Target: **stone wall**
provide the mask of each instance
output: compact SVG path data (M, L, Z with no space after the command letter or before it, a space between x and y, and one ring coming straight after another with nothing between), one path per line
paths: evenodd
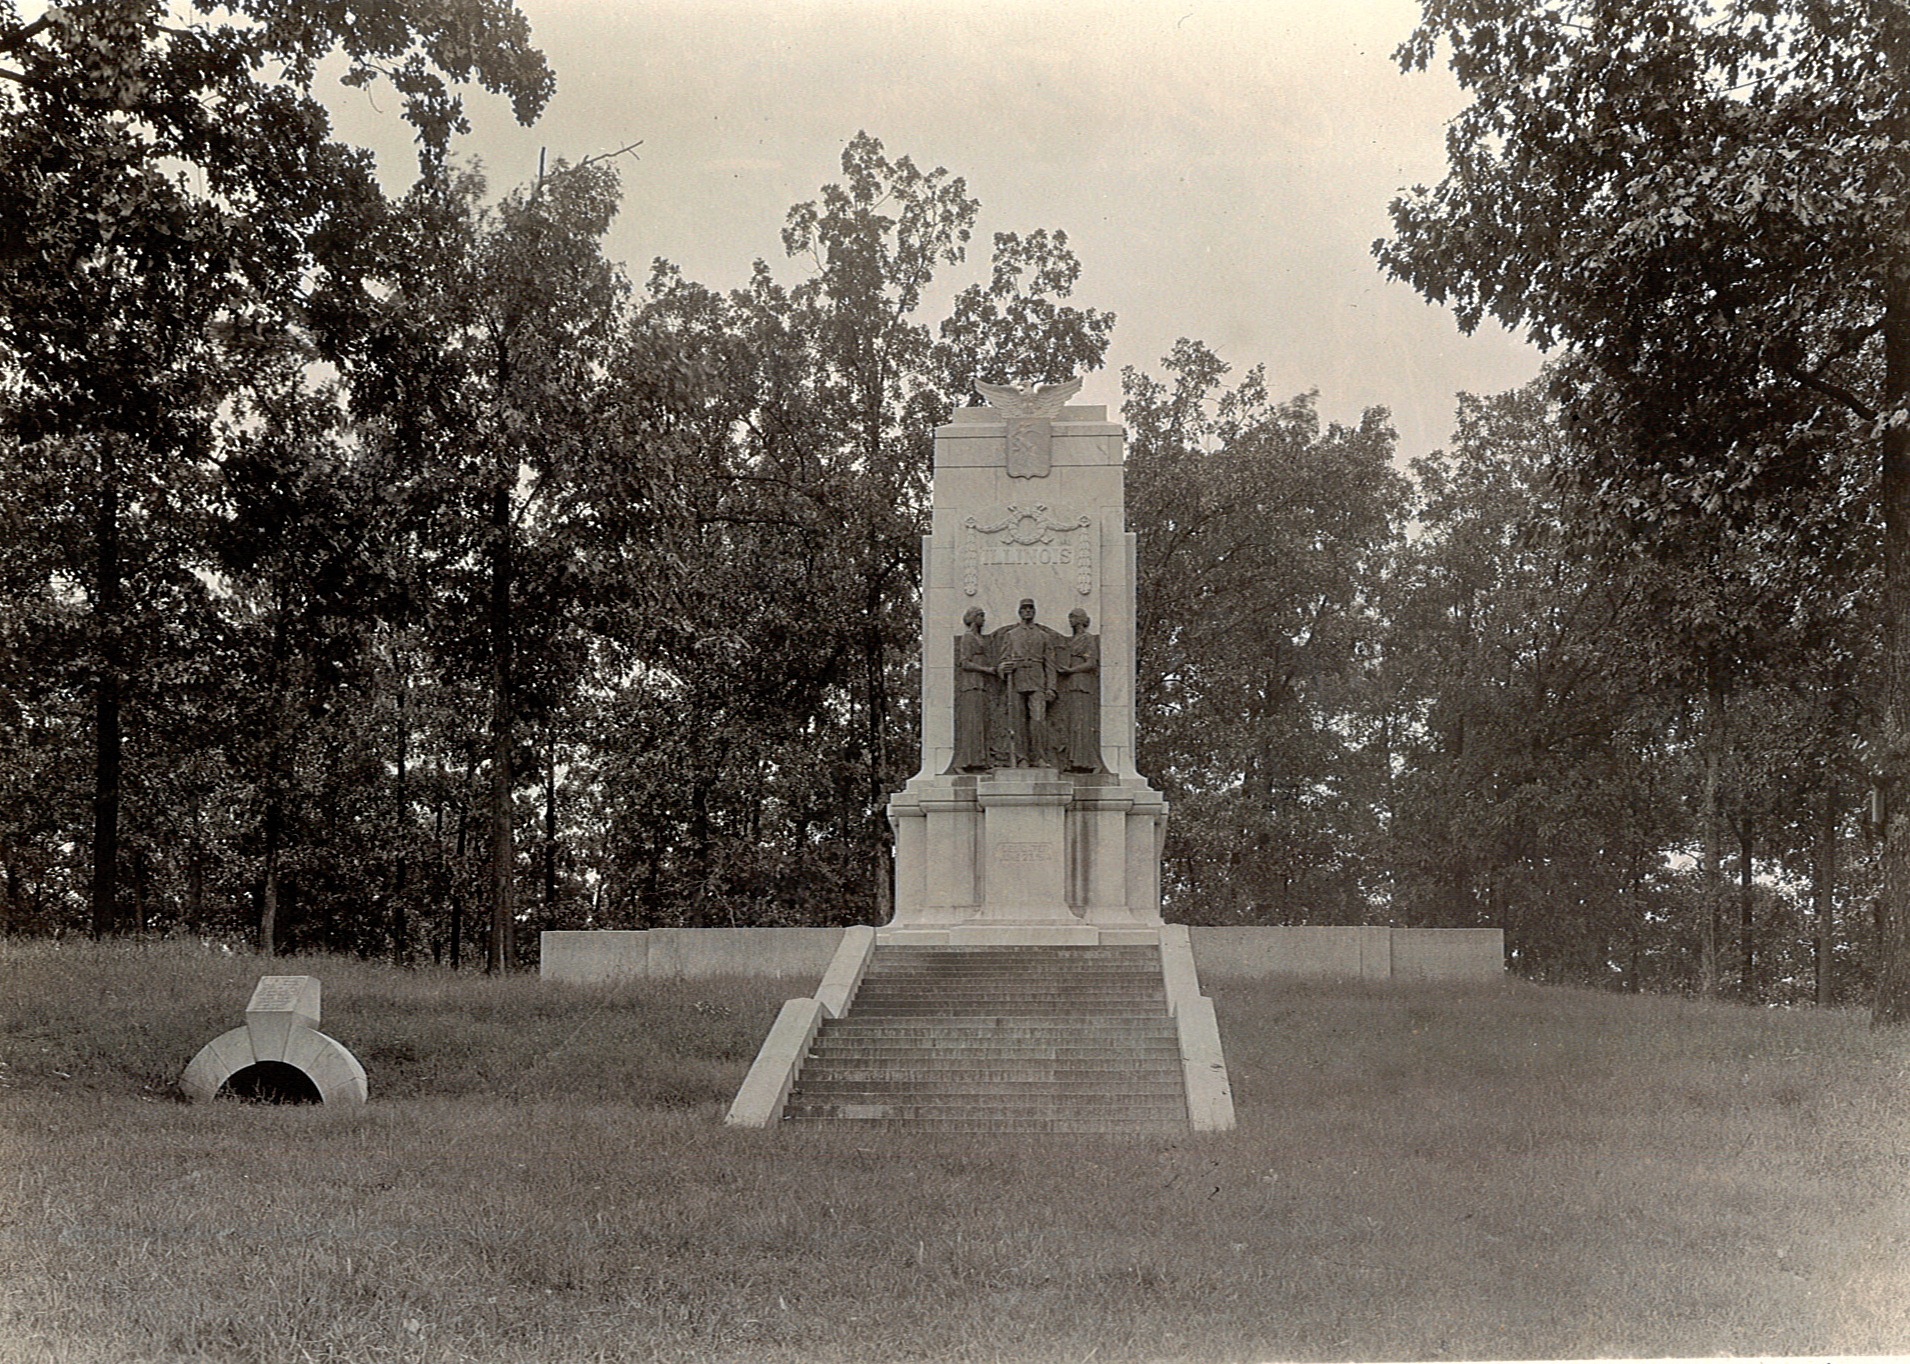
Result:
M745 928L665 929L638 931L546 931L541 934L540 977L575 983L598 983L619 978L693 979L721 975L821 978L844 932L839 928Z
M1496 929L1419 929L1383 927L1255 926L1251 927L1196 927L1192 931L1195 956L1202 979L1333 979L1419 983L1492 980L1504 975L1503 931Z
M1413 929L1299 926L1192 928L1194 956L1202 979L1340 979L1410 983L1491 980L1503 975L1503 933L1497 929ZM840 928L714 929L543 932L539 974L544 978L575 983L598 983L621 978L687 979L720 975L822 977L843 932Z

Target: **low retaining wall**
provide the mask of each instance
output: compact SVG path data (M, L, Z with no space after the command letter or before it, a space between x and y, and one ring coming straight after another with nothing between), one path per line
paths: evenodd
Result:
M1500 978L1505 968L1502 929L1418 929L1377 926L1254 926L1246 927L1196 927L1191 930L1195 957L1202 979L1336 979L1402 983L1480 981Z
M1191 928L1194 956L1202 978L1338 979L1406 983L1477 981L1500 978L1504 969L1503 932L1497 929L1419 929L1378 927L1258 926ZM722 975L822 977L845 931L840 928L714 928L631 931L554 931L541 934L540 976L577 984L635 978L682 979Z
M539 976L572 983L599 983L622 978L688 979L722 975L820 977L828 967L845 930L841 928L668 928L639 931L546 931L541 934Z

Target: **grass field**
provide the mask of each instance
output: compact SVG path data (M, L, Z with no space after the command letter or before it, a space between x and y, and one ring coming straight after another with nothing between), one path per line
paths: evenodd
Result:
M374 1102L360 1110L178 1103L169 1086L199 1044L236 1023L260 963L185 947L0 944L0 1360L436 1361L706 1360L1246 1360L1905 1352L1910 1349L1910 1042L1871 1034L1857 1014L1776 1012L1528 987L1409 990L1206 983L1216 1000L1241 1120L1237 1133L1156 1143L727 1131L720 1117L780 999L815 982L706 982L609 992L307 958L272 965L323 977L326 1030L354 1049L369 1071Z

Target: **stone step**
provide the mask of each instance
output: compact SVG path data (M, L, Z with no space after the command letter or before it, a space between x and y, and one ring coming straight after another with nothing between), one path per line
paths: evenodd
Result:
M1004 980L999 976L977 976L972 980L953 980L945 976L939 980L863 980L858 995L912 995L923 991L969 993L976 995L1059 995L1158 995L1163 992L1158 976L1152 980L1061 980L1031 976L1026 980Z
M1072 1025L1069 1013L1059 1008L1012 1013L980 1009L972 1011L896 1008L881 1008L860 1015L853 1010L846 1022L855 1022L859 1030L867 1028L905 1028L920 1024L924 1030L951 1033L960 1028L975 1029L970 1035L981 1036L1035 1035L1096 1037L1157 1035L1175 1037L1174 1021L1163 1013L1098 1014L1086 1025ZM1163 1025L1158 1033L1140 1031L1156 1024Z
M1007 1005L999 1001L978 1001L964 1006L960 1001L923 1000L919 1001L876 1001L852 1008L852 1012L866 1018L916 1018L920 1017L1028 1019L1067 1018L1080 1016L1078 1010L1065 1001L1035 1002ZM1162 1006L1137 1004L1125 1010L1118 1010L1100 1000L1096 1005L1096 1017L1143 1020L1167 1017Z
M1129 1066L1107 1062L1054 1062L1046 1060L1017 1064L980 1056L958 1060L939 1060L933 1056L910 1056L906 1058L881 1057L811 1063L798 1083L859 1076L865 1079L906 1079L913 1076L990 1081L997 1079L1038 1079L1060 1083L1126 1083L1132 1079L1158 1079L1163 1075L1180 1084L1179 1060L1145 1060Z
M900 1035L859 1032L820 1035L810 1049L810 1054L823 1054L842 1049L871 1049L885 1051L921 1051L954 1054L965 1054L995 1051L1034 1054L1076 1054L1117 1053L1124 1055L1158 1052L1179 1054L1172 1035L1151 1037L1125 1034L1051 1036L1036 1034L1004 1034L991 1037L938 1037L931 1033Z
M876 952L884 960L906 959L911 957L958 958L985 958L1057 960L1083 959L1100 960L1136 957L1158 960L1160 948L1153 944L986 945L885 943L877 945Z
M901 1071L875 1076L848 1071L801 1081L791 1096L807 1100L838 1094L900 1094L940 1099L964 1096L1002 1099L1024 1097L1057 1101L1085 1097L1153 1099L1171 1102L1178 1096L1179 1076L1168 1074L1155 1077L1117 1076L1071 1079L1048 1076L1010 1076L964 1073L943 1075L932 1072Z
M901 1119L853 1114L827 1114L782 1119L792 1127L838 1127L847 1122L878 1131L930 1133L1048 1133L1078 1137L1186 1137L1186 1118L1155 1119L1087 1118L923 1118Z
M825 1022L823 1030L839 1035L911 1035L965 1037L1001 1040L1012 1037L1097 1039L1126 1037L1174 1039L1177 1035L1173 1020L1161 1015L1098 1016L1089 1021L1073 1022L1064 1015L967 1015L891 1014L858 1016L852 1011L847 1019Z
M871 1019L864 1026L819 1034L809 1051L816 1053L850 1045L873 1045L887 1049L918 1049L922 1051L986 1051L1011 1047L1017 1051L1104 1051L1112 1046L1125 1051L1179 1051L1172 1031L1138 1035L1131 1032L1040 1032L1034 1028L1004 1028L992 1034L955 1034L932 1029L903 1031L898 1028L878 1028Z
M858 994L852 1002L865 1008L874 1003L926 1003L944 1001L978 1004L996 1003L1010 1010L1024 1006L1071 1005L1081 1012L1110 1011L1125 1012L1137 1007L1165 1010L1165 993L1132 991L960 989L921 989L917 990L876 990Z
M864 976L861 988L882 990L901 989L952 989L1065 990L1102 991L1121 993L1136 991L1159 991L1162 986L1161 974L1157 971L1151 979L1133 980L1124 978L1093 976L1057 977L1053 976L949 975L918 979L902 979Z
M864 979L1048 978L1065 979L1142 979L1159 976L1160 964L1118 963L1085 963L1068 965L1034 962L1010 965L990 963L893 963L873 962L864 973Z
M845 1118L869 1120L909 1120L934 1119L958 1121L1036 1119L1097 1119L1137 1123L1186 1122L1185 1104L1123 1102L1107 1105L1053 1105L1024 1100L996 1105L963 1101L945 1104L930 1102L903 1102L880 1096L859 1100L842 1097L811 1103L792 1096L786 1112L790 1118Z
M938 1042L968 1046L1022 1044L1030 1046L1091 1046L1124 1043L1175 1046L1177 1036L1171 1027L1147 1031L1115 1028L1044 1029L1039 1027L1011 1025L980 1030L958 1030L955 1025L963 1021L958 1019L937 1019L944 1027L921 1027L891 1026L917 1021L913 1019L870 1019L857 1021L857 1027L824 1028L818 1035L817 1046L837 1041L924 1043Z
M803 1074L825 1075L853 1071L873 1074L881 1071L951 1073L982 1072L1060 1075L1112 1073L1126 1075L1161 1072L1179 1074L1179 1055L1165 1052L1120 1054L1082 1053L1059 1056L1048 1054L957 1053L921 1051L917 1052L852 1052L812 1054L803 1068Z
M1016 982L1030 981L1143 983L1151 978L1157 984L1160 979L1160 968L1156 966L1150 969L1086 967L1074 968L1033 967L1011 970L962 967L887 967L871 966L861 978L866 981L941 982L950 981L993 981Z

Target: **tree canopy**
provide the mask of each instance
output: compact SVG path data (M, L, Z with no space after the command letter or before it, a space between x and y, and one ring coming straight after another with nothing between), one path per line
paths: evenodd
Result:
M933 432L985 382L1055 382L1101 366L1115 319L1073 299L1084 273L1061 229L998 231L971 265L980 208L961 178L857 135L832 181L786 216L783 260L720 292L660 260L635 282L602 251L621 196L611 163L558 161L528 185L493 187L447 154L463 84L501 91L529 118L552 86L516 12L487 2L203 6L185 21L154 5L105 1L0 15L0 645L0 926L14 932L187 932L507 969L539 928L881 922L891 879L886 800L916 766L921 570ZM1516 969L1530 978L1843 1003L1896 978L1904 814L1894 802L1901 597L1896 241L1895 18L1857 5L1725 10L1673 0L1585 5L1431 4L1405 64L1450 50L1475 103L1454 125L1449 179L1401 201L1381 260L1472 324L1492 314L1562 351L1541 385L1460 400L1452 446L1402 469L1385 409L1342 423L1191 339L1122 380L1138 582L1140 763L1173 801L1163 874L1169 917L1199 923L1499 925ZM339 53L349 81L390 81L419 135L417 182L388 197L364 152L335 142L313 81Z
M1382 263L1472 326L1488 314L1567 354L1556 375L1576 440L1561 468L1597 500L1601 522L1675 558L1688 525L1708 518L1760 537L1759 575L1774 569L1807 614L1881 560L1871 605L1883 639L1883 704L1869 729L1868 767L1884 804L1884 928L1877 1021L1910 1022L1910 804L1891 794L1910 791L1910 290L1901 207L1910 169L1910 13L1888 0L1768 0L1719 6L1692 0L1426 2L1420 27L1398 53L1402 66L1422 69L1442 51L1472 100L1448 131L1448 177L1394 203L1395 236L1375 247Z

